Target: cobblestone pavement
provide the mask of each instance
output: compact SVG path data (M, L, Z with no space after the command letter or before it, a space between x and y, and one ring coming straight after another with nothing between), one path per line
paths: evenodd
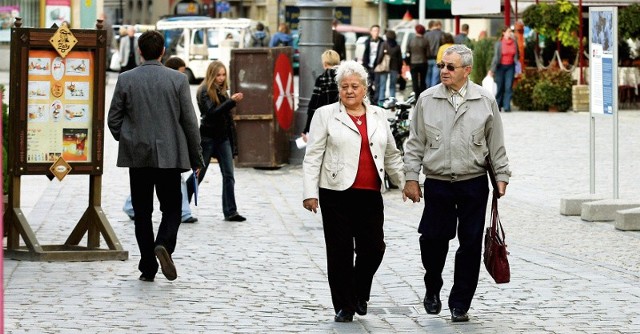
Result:
M560 198L589 193L589 113L514 112L503 114L508 152L514 173L505 198L500 200L500 214L507 233L513 282L496 286L483 268L468 323L451 323L446 303L441 315L427 315L421 304L424 289L416 228L423 204L403 203L398 189L384 194L387 252L374 281L368 316L356 316L353 323L333 323L320 216L308 213L301 205L301 167L288 165L276 170L236 168L236 194L240 212L249 219L242 223L224 222L221 210L221 177L216 167L201 185L199 205L193 209L200 222L181 226L175 260L179 277L171 283L159 275L153 284L137 281L139 253L133 232L133 224L120 209L128 193L128 170L115 167L117 142L106 137L102 202L105 213L129 256L128 261L80 262L33 262L4 259L5 329L7 333L454 333L640 333L640 232L617 231L611 223L583 221L579 218L559 215ZM42 244L62 244L85 209L88 192L88 176L69 176L61 182L48 180L43 176L24 176L23 181L23 207L31 225ZM620 198L640 200L639 146L640 111L620 112ZM597 192L611 196L613 181L612 119L599 117L596 121ZM453 259L458 242L453 240L444 274L445 285L441 296L445 301L452 283ZM113 79L107 89L108 102L113 89ZM154 213L154 222L158 223L161 215Z

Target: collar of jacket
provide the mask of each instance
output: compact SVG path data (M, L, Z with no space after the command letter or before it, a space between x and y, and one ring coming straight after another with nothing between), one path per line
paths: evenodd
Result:
M375 121L378 117L378 113L383 112L377 107L364 103L365 109L365 113L367 116L367 134L370 139L377 129L377 122ZM359 134L360 133L358 129L352 120L347 112L345 106L340 102L336 102L339 103L339 112L335 116L336 119L352 130Z
M474 83L468 80L467 85L467 90L465 100L471 100L480 99L482 96L481 92ZM434 98L444 99L448 99L450 94L449 89L445 85L441 83L437 87L433 95Z
M145 60L141 65L141 66L148 65L155 65L164 66L160 61L156 60Z

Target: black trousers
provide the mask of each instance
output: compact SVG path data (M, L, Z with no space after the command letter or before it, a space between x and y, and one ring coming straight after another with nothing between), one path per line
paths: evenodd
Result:
M448 300L449 308L457 308L468 311L477 286L481 261L481 255L483 235L489 189L486 175L469 180L454 182L427 179L424 184L424 197L425 206L419 228L421 256L423 265L426 271L424 279L428 295L439 294L443 284L442 273L445 263L450 240L458 234L459 246L455 256L454 283Z
M158 264L154 252L155 245L164 245L170 255L175 251L177 235L181 219L181 203L182 199L180 179L181 170L177 169L142 168L129 168L132 204L135 214L135 232L141 256L138 268L145 277L154 277L158 270ZM155 241L152 221L154 188L159 201L162 214L161 221Z
M425 63L415 64L410 64L410 70L412 81L412 87L415 95L416 101L420 94L420 93L427 89L426 85L427 65L426 61Z
M344 191L335 191L321 188L319 193L327 255L328 277L334 309L336 314L340 309L354 313L357 300L369 301L373 277L381 262L386 248L383 229L384 218L382 197L379 191L352 189L348 189ZM354 250L356 255L354 266Z

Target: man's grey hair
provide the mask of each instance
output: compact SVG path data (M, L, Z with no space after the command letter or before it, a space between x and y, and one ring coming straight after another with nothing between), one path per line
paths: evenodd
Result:
M359 63L350 59L349 61L345 61L340 64L337 68L336 75L336 81L339 87L340 87L342 80L347 76L355 75L359 77L362 84L366 87L368 87L368 73L366 69Z
M462 62L461 66L472 66L473 64L473 51L463 44L453 44L455 45L451 46L444 51L444 55L449 55L455 53L461 56Z

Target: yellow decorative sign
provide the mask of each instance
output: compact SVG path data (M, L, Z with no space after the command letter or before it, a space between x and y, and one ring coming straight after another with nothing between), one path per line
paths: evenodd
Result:
M62 157L58 157L58 158L54 163L49 169L56 178L60 181L70 172L72 168Z
M51 44L61 57L65 58L67 54L71 51L78 41L77 40L69 28L67 23L63 22L54 35L49 40Z

